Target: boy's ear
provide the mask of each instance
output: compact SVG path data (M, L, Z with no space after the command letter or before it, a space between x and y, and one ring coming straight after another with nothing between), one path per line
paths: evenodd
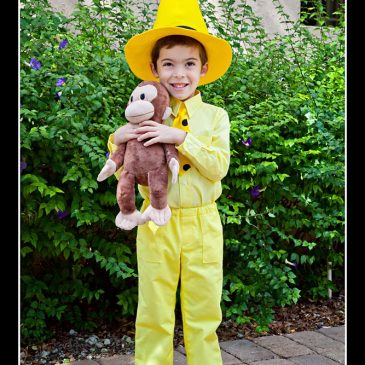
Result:
M200 76L205 76L208 71L208 63L206 63L202 66Z
M151 61L150 66L151 70L153 74L157 79L159 76L155 68L153 63Z

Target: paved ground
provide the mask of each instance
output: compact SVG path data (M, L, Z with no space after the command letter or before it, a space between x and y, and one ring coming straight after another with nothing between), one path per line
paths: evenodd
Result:
M315 331L304 331L290 334L259 337L249 341L244 339L221 342L222 357L224 365L332 365L345 364L345 326L339 326L339 327L325 328ZM107 358L91 360L84 360L73 362L72 365L134 365L134 360L132 355L121 355ZM186 365L185 349L182 347L175 350L174 357L174 365ZM204 365L215 365L213 364L201 364Z

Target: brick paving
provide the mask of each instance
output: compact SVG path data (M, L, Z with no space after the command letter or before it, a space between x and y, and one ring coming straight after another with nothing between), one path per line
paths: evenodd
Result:
M266 336L259 337L252 340L245 339L226 341L220 343L223 362L224 365L334 365L345 364L345 326L337 326L339 327L324 328L314 331L303 331L290 334ZM81 360L71 363L74 365L134 365L134 359L133 355L115 355L111 357L91 360ZM187 365L185 353L185 349L180 345L174 352L174 365ZM215 365L213 364L203 364L206 365Z

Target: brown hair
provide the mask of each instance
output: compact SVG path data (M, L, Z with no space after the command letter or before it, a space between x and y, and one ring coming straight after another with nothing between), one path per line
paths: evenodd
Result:
M180 45L197 47L199 50L199 54L202 65L204 65L208 60L205 48L200 42L193 38L187 36L179 35L172 35L161 38L157 41L154 46L151 52L151 59L154 66L157 70L157 61L161 48L166 47L169 49L176 45Z

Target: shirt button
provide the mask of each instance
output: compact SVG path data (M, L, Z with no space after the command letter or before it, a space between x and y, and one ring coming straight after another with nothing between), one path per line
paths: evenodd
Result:
M190 169L192 167L188 164L184 164L183 166L183 170L186 171Z

